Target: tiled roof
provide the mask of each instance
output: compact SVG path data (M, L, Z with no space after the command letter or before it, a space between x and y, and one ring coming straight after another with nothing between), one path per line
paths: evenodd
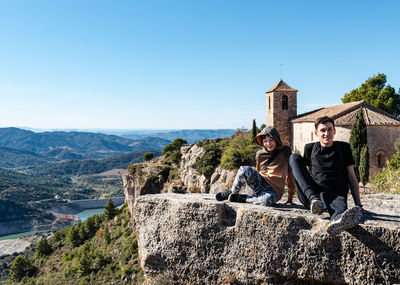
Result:
M321 117L326 116L332 117L335 121L335 125L351 125L354 123L356 115L360 108L363 108L364 112L364 118L367 125L400 125L400 120L384 111L381 110L361 100L362 101L353 102L324 108L320 109L310 112L299 115L291 121L292 123L309 122L315 122L315 120Z
M265 92L265 93L269 93L278 91L289 92L295 92L299 91L291 87L281 79L280 80L280 81L275 84L271 89Z

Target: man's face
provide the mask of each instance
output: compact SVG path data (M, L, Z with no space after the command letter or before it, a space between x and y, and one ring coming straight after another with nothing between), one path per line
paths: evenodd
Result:
M336 133L336 131L332 123L330 122L326 122L328 123L321 124L320 123L315 131L315 134L319 139L320 142L323 147L329 147L333 145L333 142L334 136Z

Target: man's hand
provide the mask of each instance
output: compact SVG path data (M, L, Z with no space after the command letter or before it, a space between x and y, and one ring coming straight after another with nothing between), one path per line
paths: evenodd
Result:
M362 207L361 206L362 214L371 215L375 215L376 213L366 210Z

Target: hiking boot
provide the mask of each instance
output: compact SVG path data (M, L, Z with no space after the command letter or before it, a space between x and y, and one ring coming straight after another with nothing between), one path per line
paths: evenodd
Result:
M333 221L328 225L327 229L327 233L332 236L335 236L344 230L355 226L359 224L361 219L362 213L362 211L360 207L356 206L355 207L348 209L344 212L343 212L339 218Z
M228 199L230 202L245 203L246 203L246 201L247 195L239 194L235 194L233 193L229 195Z
M322 214L323 210L324 204L322 201L315 199L313 200L312 200L310 208L312 214L318 214L318 215Z
M233 191L227 190L229 191L221 192L217 193L215 196L216 200L220 201L227 200L229 196L232 192Z

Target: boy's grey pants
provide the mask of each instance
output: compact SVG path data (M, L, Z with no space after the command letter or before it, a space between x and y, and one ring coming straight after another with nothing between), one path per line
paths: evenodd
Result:
M245 202L247 202L259 205L270 206L274 205L279 199L277 192L273 190L273 189L256 170L248 166L241 166L238 171L234 180L231 191L235 194L238 194L241 188L246 184L250 187L251 191L247 197Z

